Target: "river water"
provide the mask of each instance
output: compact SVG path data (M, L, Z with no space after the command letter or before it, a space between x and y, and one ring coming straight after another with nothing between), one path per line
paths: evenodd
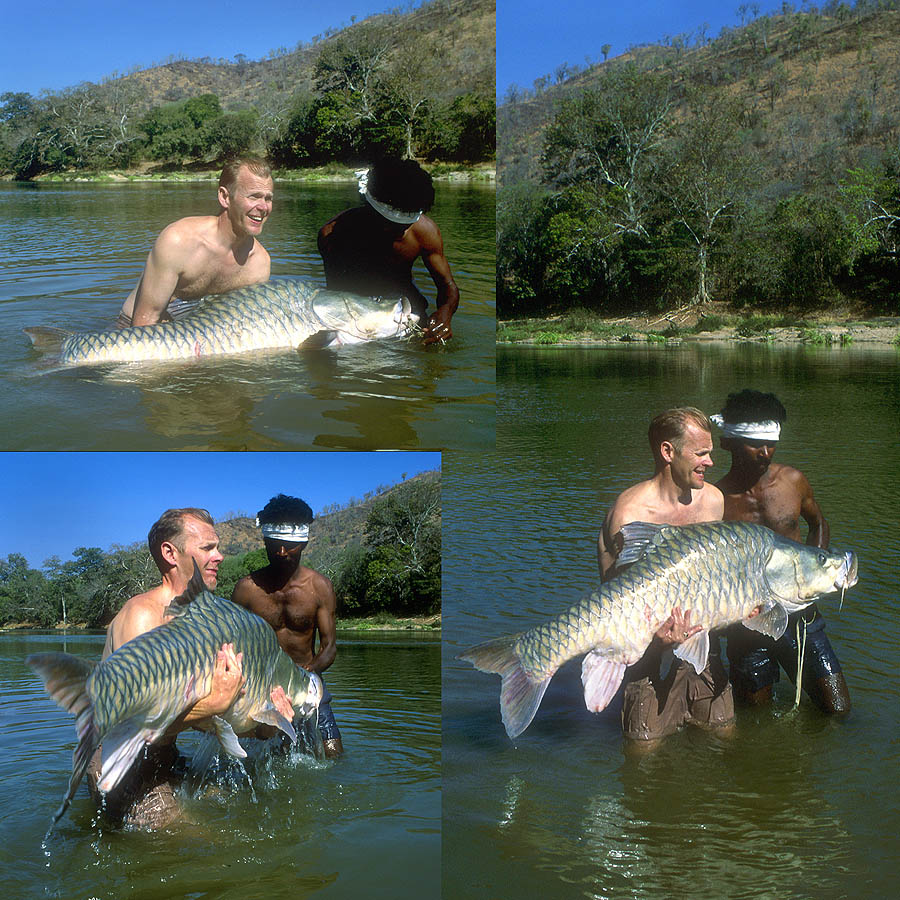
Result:
M97 821L86 788L81 786L72 805L42 847L42 839L67 787L75 741L74 719L55 706L23 659L28 653L60 650L98 659L104 635L0 634L0 869L4 874L4 891L16 900L139 897L143 900L264 897L271 900L323 897L423 898L440 896L440 642L429 636L340 634L338 657L327 676L346 752L340 760L319 762L305 756L259 760L250 746L250 783L240 771L223 775L182 801L189 821L155 832L112 830ZM193 748L190 735L181 736L178 744Z
M443 822L443 900L459 898L821 898L893 896L900 875L895 836L900 828L896 765L898 718L896 603L900 486L896 455L900 414L900 358L894 347L885 351L684 345L671 348L497 348L498 442L493 455L444 454ZM804 470L831 525L832 544L859 554L859 581L839 607L835 596L819 603L849 685L854 709L846 721L830 721L805 701L792 713L793 685L783 676L772 709L738 711L738 735L729 741L690 727L663 742L656 752L636 758L623 750L618 701L598 716L584 710L579 663L565 665L552 681L532 725L512 743L499 723L499 677L482 673L454 657L473 643L535 626L576 602L597 584L596 537L602 515L619 492L653 472L645 432L651 416L671 405L693 405L717 413L728 393L746 387L776 392L790 416L775 458ZM714 479L726 474L729 455L716 449Z
M23 327L40 325L87 331L109 327L126 295L135 285L155 236L168 223L183 216L217 212L214 184L0 184L0 240L5 248L0 269L0 418L5 424L1 449L107 450L482 448L494 446L495 223L493 186L437 184L433 216L442 230L446 254L461 293L460 308L453 321L454 339L445 346L425 348L419 340L380 342L329 350L286 352L205 359L172 366L104 366L42 374ZM360 202L354 184L277 184L274 210L261 239L273 260L272 276L294 276L325 284L316 244L317 229L336 213ZM434 285L420 261L413 271L433 310Z

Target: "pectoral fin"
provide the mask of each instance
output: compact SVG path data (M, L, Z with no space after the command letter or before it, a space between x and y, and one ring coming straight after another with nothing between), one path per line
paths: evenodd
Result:
M297 735L292 723L288 720L272 705L270 705L255 713L251 714L251 718L258 722L279 728L282 731L287 734L291 741L296 741Z
M111 791L128 771L138 756L158 735L141 726L145 724L142 716L136 716L118 724L102 737L102 757L101 776L97 786L104 792Z
M676 657L690 663L698 674L702 673L707 666L709 650L709 630L702 630L689 638L674 648L673 653Z
M742 624L749 629L762 633L774 639L780 638L784 633L787 627L788 619L787 611L777 602L772 602L770 606L754 617L742 619Z
M222 747L230 756L238 758L245 758L247 754L240 744L232 727L229 723L219 716L212 716L211 719L214 726L216 735Z
M593 712L599 712L605 708L612 699L622 681L626 667L624 663L614 662L603 656L602 651L593 650L585 655L582 665L582 682L584 689L584 698L587 709Z

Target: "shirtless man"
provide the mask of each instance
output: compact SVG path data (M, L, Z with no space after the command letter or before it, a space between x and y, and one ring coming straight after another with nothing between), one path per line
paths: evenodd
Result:
M184 217L166 227L159 235L149 255L139 282L124 303L116 323L119 327L148 325L171 319L169 304L175 300L188 301L267 281L270 275L270 257L257 238L272 210L273 184L270 168L262 160L246 157L227 163L219 180L218 199L221 209L218 215Z
M301 564L301 555L308 543L309 525L313 519L312 509L302 500L279 493L258 514L257 522L262 532L269 565L240 579L234 589L231 599L266 620L274 630L280 645L296 664L320 675L332 664L336 656L335 597L331 582L328 578ZM327 758L335 758L343 753L341 736L330 705L331 696L326 687L317 716ZM316 652L316 632L320 646Z
M184 761L179 757L174 741L178 733L192 727L202 727L205 719L226 711L243 691L242 654L235 654L233 644L224 644L218 653L210 693L199 700L172 723L163 738L149 748L119 785L102 797L97 787L100 765L100 750L95 754L88 771L89 788L111 818L142 827L161 827L173 820L179 812L174 792L183 774ZM107 657L128 641L171 620L165 611L174 598L185 591L197 563L207 589L216 589L218 567L223 558L212 519L206 510L196 508L168 509L151 528L148 538L150 551L162 575L162 584L128 600L108 626L103 658ZM287 719L292 718L294 710L280 685L272 693L272 700ZM261 725L255 736L264 737L274 733L274 728Z
M799 470L772 461L786 413L784 407L773 394L745 390L729 396L721 415L712 418L722 429L721 446L732 454L731 470L717 483L724 495L724 519L756 522L794 541L803 542L800 520L804 520L808 527L805 544L827 549L830 538L829 526L815 499L809 482ZM850 709L849 691L838 660L825 633L825 621L814 604L790 616L786 633L776 641L739 626L732 626L727 632L731 679L738 698L754 706L771 702L773 684L779 680L779 662L795 683L798 657L797 628L804 630L806 647L803 666L803 687L810 699L827 714L846 714Z
M100 765L100 749L94 756L88 769L88 781L91 792L111 818L142 827L163 827L179 814L174 794L184 768L175 745L176 734L228 709L243 689L241 654L234 655L233 645L225 644L219 652L210 694L199 700L172 724L163 738L146 751L118 786L103 796L97 787ZM187 588L196 561L207 587L214 590L217 580L217 569L223 557L218 548L219 540L208 512L194 508L167 510L152 527L148 537L150 551L162 575L162 584L128 600L109 625L103 655L104 659L128 641L147 631L163 625L172 618L164 612L173 599Z
M365 201L361 206L346 210L321 227L318 237L318 247L323 261L328 288L369 296L404 296L410 301L414 313L424 319L428 302L412 280L412 264L421 257L437 288L436 310L424 323L425 343L445 342L452 337L450 322L459 305L459 292L444 254L442 235L436 223L424 214L434 203L434 191L430 177L415 161L386 159L380 162L361 176L359 189Z
M649 440L655 463L655 475L621 493L606 516L598 538L598 562L603 582L619 573L615 563L621 549L621 526L635 521L679 525L721 520L723 512L722 492L706 481L706 469L711 466L712 439L710 422L700 410L686 407L671 409L655 417L649 428ZM626 670L622 718L625 737L635 741L653 741L672 734L684 723L720 728L734 724L734 711L730 685L716 649L718 640L711 643L709 665L699 676L691 665L675 659L665 679L659 677L663 651L674 647L702 629L690 624L690 609L683 612L677 607L660 627L642 658Z

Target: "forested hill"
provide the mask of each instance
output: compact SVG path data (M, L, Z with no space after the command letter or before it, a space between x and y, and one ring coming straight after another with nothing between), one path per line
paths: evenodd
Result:
M854 4L832 2L819 7L783 4L778 14L752 17L714 37L702 31L667 38L658 45L638 47L582 70L564 62L528 89L512 86L498 109L498 270L501 313L533 313L575 306L628 311L716 300L813 306L855 300L875 311L896 313L900 166L900 4L895 0L863 0ZM610 51L598 34L598 54Z
M511 86L498 109L498 175L502 183L539 178L544 134L563 100L587 90L601 88L610 72L632 62L643 71L664 74L669 82L676 116L691 115L685 96L694 90L711 103L727 98L740 102L742 122L778 179L806 183L832 174L836 165L849 167L895 144L900 126L900 13L894 0L865 0L855 4L828 2L818 10L805 4L806 10L759 16L741 27L726 28L715 38L700 30L669 37L659 44L629 48L628 52L582 70L561 60L554 73L539 77L531 87Z
M0 79L0 172L26 181L51 172L146 168L171 170L186 166L214 169L226 157L250 151L266 155L278 168L312 167L334 161L351 164L391 154L444 162L482 162L494 158L495 116L495 0L426 0L414 8L396 9L335 28L305 44L273 49L265 59L177 59L127 74L114 74L99 84L85 83L41 96L5 91Z
M393 486L380 486L363 497L320 511L311 528L309 542L302 561L333 579L340 615L367 616L377 613L432 616L441 612L441 480L439 470L417 474ZM63 562L57 557L46 560L40 569L31 568L23 556L6 547L8 555L0 558L0 625L53 627L62 624L104 628L127 599L160 583L159 574L144 541L125 546L115 546L105 552L95 547L73 548L71 561ZM254 516L237 514L215 523L225 558L220 565L216 593L229 598L238 578L268 563Z

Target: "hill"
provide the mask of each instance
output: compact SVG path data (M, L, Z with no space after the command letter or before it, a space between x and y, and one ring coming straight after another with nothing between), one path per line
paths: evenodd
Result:
M555 76L537 79L532 89L511 88L498 110L498 308L501 315L537 315L576 307L633 315L719 301L797 309L847 307L855 314L900 312L900 293L896 288L900 250L900 193L895 189L900 168L900 13L896 0L861 0L854 5L831 2L799 12L786 3L779 14L759 16L710 40L703 32L668 38L664 44L643 46L583 70L560 64Z
M265 60L179 59L38 97L0 91L0 172L27 181L48 172L147 168L216 167L224 158L252 151L267 156L279 168L315 167L329 162L358 163L389 154L452 162L481 162L493 159L495 122L495 0L427 0L416 8L378 14L318 36L310 43L273 50Z

